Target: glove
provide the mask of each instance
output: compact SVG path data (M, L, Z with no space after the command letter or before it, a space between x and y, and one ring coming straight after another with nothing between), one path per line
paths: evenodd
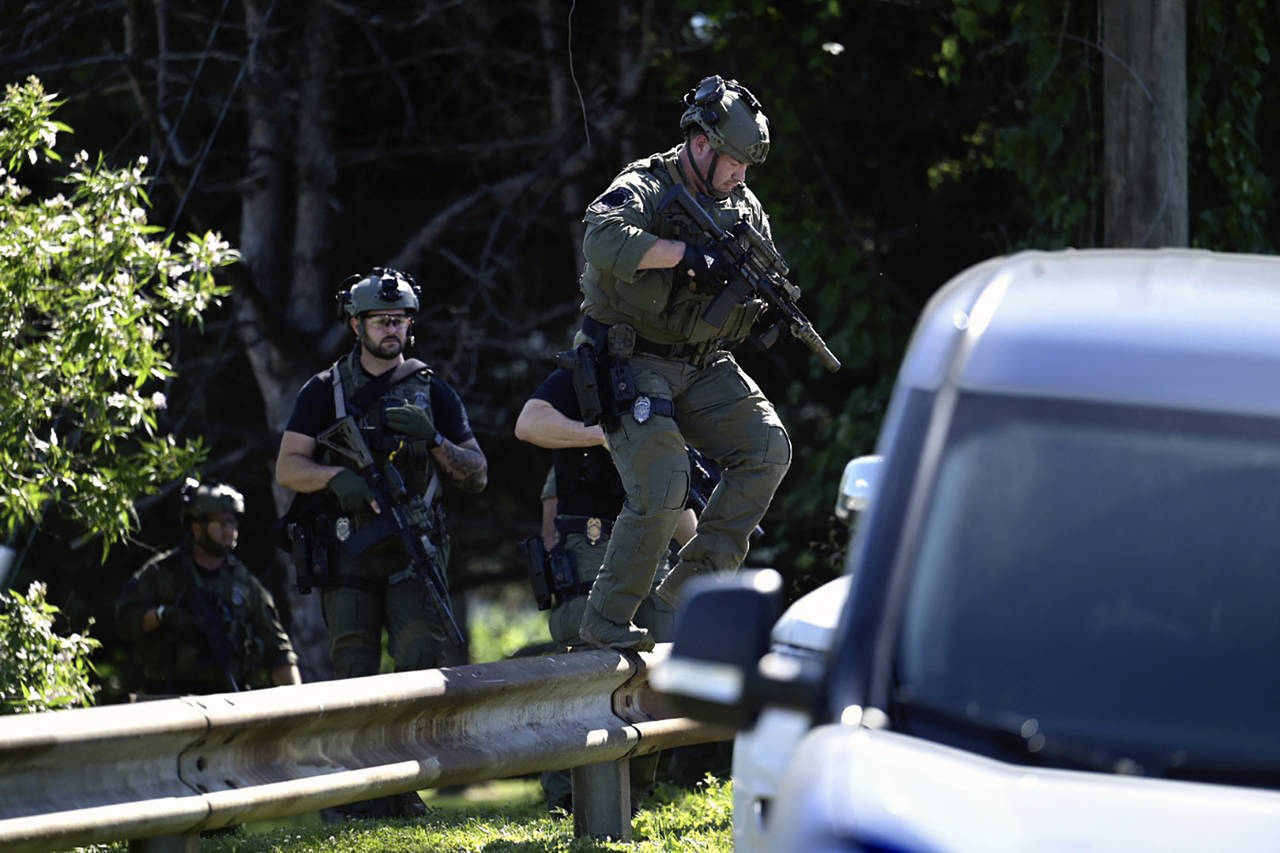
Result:
M417 438L424 439L429 443L433 443L437 435L437 431L429 414L422 408L410 405L403 405L389 408L385 411L387 427L394 431Z
M194 636L199 630L194 616L186 610L174 605L164 604L157 607L160 626L175 637L182 638Z
M686 243L683 255L679 265L681 269L692 272L695 279L701 283L727 285L734 277L734 270L732 264L724 258L713 247Z
M327 488L336 496L344 512L353 514L367 507L373 499L373 495L368 485L360 475L349 469L344 469L333 476L327 484Z

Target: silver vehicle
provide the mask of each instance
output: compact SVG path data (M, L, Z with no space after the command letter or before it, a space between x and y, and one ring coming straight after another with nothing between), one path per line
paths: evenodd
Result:
M775 850L1280 850L1280 308L1280 259L1185 250L1095 250L1021 254L987 262L958 275L930 301L911 340L879 438L880 480L849 549L847 597L825 656L798 656L770 646L769 631L780 611L780 583L773 573L747 573L733 582L703 583L685 601L670 658L651 679L687 712L748 730L780 708L805 717L805 732L782 745L775 792L735 819L736 833Z

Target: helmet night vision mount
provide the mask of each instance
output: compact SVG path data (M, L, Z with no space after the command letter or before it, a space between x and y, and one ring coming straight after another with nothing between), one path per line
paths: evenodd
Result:
M681 117L680 126L683 131L695 126L708 136L713 151L726 153L743 163L759 165L764 163L769 151L770 141L768 122L760 103L748 89L735 80L727 80L716 74L705 78L685 95L682 102L687 106Z
M340 317L356 317L369 311L403 309L415 314L419 308L420 289L411 274L388 267L373 267L369 273L351 275L342 282L337 297Z

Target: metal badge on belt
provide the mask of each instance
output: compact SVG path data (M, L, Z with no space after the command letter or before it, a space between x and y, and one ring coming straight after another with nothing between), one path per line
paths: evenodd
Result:
M334 524L334 534L337 540L341 542L345 541L349 538L352 529L350 520L346 517L338 517Z
M633 404L632 413L634 420L639 424L643 424L650 418L652 411L652 404L650 399L644 395L640 395L635 400Z

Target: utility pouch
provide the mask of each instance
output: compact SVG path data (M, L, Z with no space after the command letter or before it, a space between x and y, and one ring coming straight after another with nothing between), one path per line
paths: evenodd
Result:
M547 610L583 594L582 585L579 580L573 555L558 544L548 552L541 537L533 536L517 543L517 547L526 563L534 596L539 610Z
M611 410L612 420L615 425L622 415L632 410L633 404L639 395L634 376L634 372L629 361L619 357L610 355L609 364L609 388L612 405Z
M626 323L617 323L609 327L607 335L608 353L617 360L628 360L634 354L636 338L636 332L633 326Z
M291 553L295 568L295 587L300 594L309 594L312 589L310 582L312 573L311 564L311 537L305 524L298 522L290 522L287 527L287 533L291 543Z

